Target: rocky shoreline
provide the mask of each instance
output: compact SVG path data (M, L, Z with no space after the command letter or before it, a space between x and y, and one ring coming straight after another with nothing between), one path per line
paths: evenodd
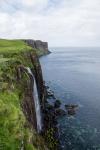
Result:
M45 86L46 90L46 99L47 97L46 105L44 113L45 114L44 121L45 129L46 133L45 135L47 143L50 144L49 149L52 150L61 150L61 148L59 136L58 121L57 121L59 117L66 115L66 112L62 109L61 108L61 101L56 98L54 92L48 87L50 86ZM49 139L49 142L48 139L48 135L50 134L52 139ZM53 100L53 102L50 101Z
M65 108L60 107L62 106L61 100L57 99L54 92L52 91L48 85L45 85L46 91L46 96L47 102L46 100L46 105L45 109L46 107L44 114L45 112L45 122L44 120L45 126L45 130L48 131L48 129L53 129L52 132L53 130L53 135L52 135L54 139L54 141L52 142L57 143L49 150L53 149L52 150L54 149L55 150L61 150L62 148L62 146L60 142L61 139L59 130L59 125L58 121L60 118L65 116L70 117L74 116L76 113L77 108L78 110L78 105L74 104L67 104L66 103ZM50 143L50 142L51 141L47 142Z

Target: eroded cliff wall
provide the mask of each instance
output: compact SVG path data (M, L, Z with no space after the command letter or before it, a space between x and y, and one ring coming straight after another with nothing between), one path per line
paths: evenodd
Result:
M45 53L49 53L48 44L49 43L38 40L27 39L25 40L24 40L28 45L34 48L45 52Z

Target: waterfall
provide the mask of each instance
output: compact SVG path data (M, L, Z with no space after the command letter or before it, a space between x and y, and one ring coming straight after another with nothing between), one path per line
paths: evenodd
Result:
M30 68L28 67L26 68L28 72L32 77L34 82L32 83L34 83L33 86L33 95L35 106L36 117L37 125L37 132L40 133L42 129L42 122L41 115L40 102L38 94L37 86L35 78Z

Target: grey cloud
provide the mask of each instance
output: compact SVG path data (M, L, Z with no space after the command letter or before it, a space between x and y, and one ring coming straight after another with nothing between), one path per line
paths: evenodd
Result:
M7 11L3 11L1 8L0 15L0 37L3 38L34 38L44 40L49 42L50 46L100 46L100 32L99 28L100 24L100 1L98 0L70 0L70 2L67 0L63 0L59 2L59 0L53 1L54 5L51 5L49 0L23 0L15 2L11 0L9 0L10 7L7 3L5 4L3 2L3 6L4 8L4 4ZM16 7L21 9L15 9L17 10L13 13L9 12L11 8L14 9L15 3L17 4ZM2 5L2 0L0 2ZM19 3L21 4L19 7Z

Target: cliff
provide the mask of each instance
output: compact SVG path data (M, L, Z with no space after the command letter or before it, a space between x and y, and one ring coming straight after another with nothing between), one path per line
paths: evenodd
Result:
M46 95L46 91L43 80L41 67L39 61L36 50L29 46L24 42L21 40L0 40L0 149L11 150L23 149L24 150L46 150L48 149L46 145L44 133L42 133L44 123L43 124L44 120L43 110L45 109ZM38 132L38 123L37 119L36 110L36 108L38 113L38 107L35 103L37 99L39 100L41 113L42 125L41 136ZM31 73L27 71L29 67L30 71L31 69ZM36 81L36 85L34 84ZM34 74L34 79L33 77Z
M41 66L39 61L39 57L49 53L47 43L39 41L27 40L28 41L18 40L7 40L1 39L0 42L0 149L8 150L15 150L19 149L24 150L49 150L57 150L58 142L57 138L58 134L57 126L55 111L54 107L50 106L47 100L47 90L43 80Z
M24 42L25 42L30 46L35 49L36 49L37 53L39 50L39 53L42 53L39 55L42 55L50 53L49 49L48 48L48 44L49 43L38 40L26 39L28 40L24 40Z

